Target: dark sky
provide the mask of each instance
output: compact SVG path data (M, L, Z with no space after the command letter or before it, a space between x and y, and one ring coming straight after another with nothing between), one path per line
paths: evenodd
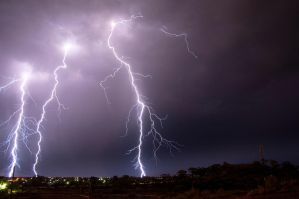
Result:
M141 14L145 18L136 20L130 27L122 27L114 37L113 42L120 54L127 57L134 71L153 76L137 82L139 87L159 116L168 115L161 133L167 138L179 142L182 146L180 151L170 155L166 148L160 149L157 165L153 157L150 137L145 140L143 159L148 175L159 175L163 173L172 173L179 169L228 162L235 163L250 162L258 159L258 145L264 144L266 158L281 161L287 160L299 164L299 105L299 68L298 51L299 37L296 1L208 0L137 0L133 1L123 0L42 0L0 0L0 81L2 86L8 80L4 77L17 76L31 64L34 77L27 88L35 102L27 98L26 115L38 117L41 111L41 105L45 101L54 82L50 75L54 68L61 64L62 53L59 47L65 40L74 39L79 47L77 51L69 55L67 61L69 68L60 73L61 82L58 92L61 101L69 108L63 112L58 120L55 102L51 104L44 127L41 160L38 169L40 175L53 176L86 176L139 175L139 171L134 169L133 163L134 155L126 155L127 150L137 145L138 134L135 121L130 122L130 130L127 137L123 137L127 114L134 102L126 71L121 71L114 79L107 82L110 105L106 103L104 93L98 83L118 65L107 46L110 20L130 17L133 14ZM0 120L4 121L16 108L19 102L19 94L16 86L0 93ZM16 171L18 175L33 175L31 168L35 157L22 146L20 150L19 167ZM169 31L176 33L186 32L189 36L190 46L198 55L198 59L194 59L186 50L184 40L180 38L169 38L158 30L163 26L167 26ZM9 152L0 154L0 175L6 175L9 164ZM36 151L36 136L31 136L28 141L32 151ZM3 142L8 135L7 128L0 128L0 138Z

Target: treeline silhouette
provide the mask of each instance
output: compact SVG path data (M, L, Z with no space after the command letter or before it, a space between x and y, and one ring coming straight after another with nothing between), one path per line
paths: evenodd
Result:
M19 194L31 193L33 189L35 194L39 194L37 190L55 189L53 190L68 190L68 192L75 192L79 194L83 194L96 197L100 195L107 197L114 194L123 195L128 195L129 198L134 198L134 195L150 194L159 195L170 195L174 197L178 194L192 192L197 194L206 191L215 192L220 190L225 192L238 191L241 193L251 193L255 194L277 192L294 192L299 193L299 167L289 162L279 163L273 160L258 162L258 161L248 164L231 164L227 163L219 164L215 164L205 168L203 167L190 168L186 170L179 170L175 175L164 174L158 177L145 177L141 178L125 175L120 177L116 176L109 178L101 178L95 177L85 178L71 177L67 178L61 177L50 178L41 176L32 178L15 178L9 186L16 190L19 190ZM6 177L1 179L9 181Z
M190 168L187 170L180 170L174 175L164 174L159 177L147 177L141 178L131 177L126 175L121 177L114 176L109 182L110 185L114 187L125 188L132 186L155 187L160 190L164 190L183 191L191 189L208 190L216 190L220 189L229 190L251 190L263 186L272 189L276 189L285 183L299 181L299 167L289 162L278 163L277 161L269 160L270 161L259 162L257 161L250 164L231 164L227 163L219 164L215 164L205 168L204 167Z

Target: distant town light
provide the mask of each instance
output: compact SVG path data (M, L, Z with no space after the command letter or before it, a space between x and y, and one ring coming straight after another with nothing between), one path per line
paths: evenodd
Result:
M0 190L3 190L7 189L8 184L3 182L1 183L0 184Z

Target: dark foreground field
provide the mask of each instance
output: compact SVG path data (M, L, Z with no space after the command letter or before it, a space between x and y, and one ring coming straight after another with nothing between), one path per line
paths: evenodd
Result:
M187 191L183 193L167 192L163 193L147 192L134 192L115 193L107 190L102 192L98 192L91 195L79 193L78 190L72 189L74 190L49 190L35 191L35 193L25 193L14 195L13 198L24 199L82 199L86 198L97 199L132 199L168 199L172 198L177 199L214 199L219 198L250 199L299 199L299 189L291 191L268 192L268 193L259 192L253 193L255 192L230 191L221 190L215 191L205 191L193 190ZM9 196L4 196L0 198L9 198Z
M247 192L241 191L227 191L223 190L211 191L202 191L193 189L182 193L173 192L169 191L161 192L153 192L138 190L140 191L132 190L128 190L128 192L118 193L111 190L98 191L98 192L91 194L85 193L81 193L75 189L65 189L61 190L57 189L40 190L36 190L30 193L19 193L11 198L26 199L82 199L86 198L95 199L118 199L116 198L125 199L168 199L172 198L177 199L210 199L223 198L246 199L299 199L299 187L297 187L297 190L285 191L277 191L265 192L261 190L256 190ZM9 198L9 196L4 196L3 194L0 198Z
M96 178L98 177L84 178L75 177L65 178L58 177L52 178L45 177L27 178L16 178L12 179L0 178L0 198L37 199L46 199L91 198L95 199L100 198L110 199L115 198L138 198L142 199L169 198L181 199L210 198L227 198L250 199L294 199L299 198L299 168L287 162L280 164L275 161L266 161L264 162L255 162L251 164L242 164L234 165L226 163L213 165L207 168L191 168L187 171L183 170L178 171L177 174L172 176L165 174L159 177L151 177L139 178L128 176L105 178Z

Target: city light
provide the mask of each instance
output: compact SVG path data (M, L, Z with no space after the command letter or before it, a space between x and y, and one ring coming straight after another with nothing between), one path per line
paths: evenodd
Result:
M0 185L0 192L2 190L6 190L8 185L7 183L3 182L1 182Z

